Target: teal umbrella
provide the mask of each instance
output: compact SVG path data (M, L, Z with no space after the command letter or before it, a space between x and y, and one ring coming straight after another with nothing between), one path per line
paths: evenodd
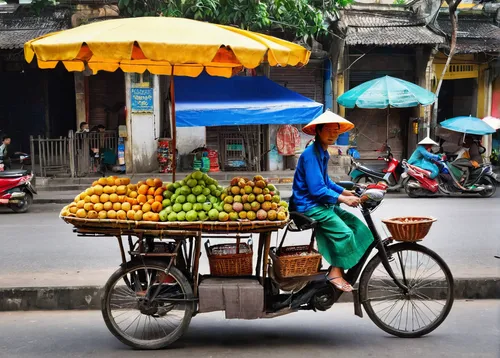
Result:
M426 106L435 102L436 98L435 94L415 84L396 78L388 76L384 76L364 83L350 90L338 97L337 102L344 107L351 108L355 107L368 109L403 108L414 107L420 105ZM389 115L388 110L387 121L387 135L388 137Z
M444 121L440 123L441 127L449 130L466 134L483 135L492 134L496 132L494 128L493 128L485 122L478 118L470 116L460 116L458 117L452 118Z

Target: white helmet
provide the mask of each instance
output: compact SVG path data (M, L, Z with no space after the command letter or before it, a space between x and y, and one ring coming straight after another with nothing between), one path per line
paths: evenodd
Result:
M420 145L428 145L439 146L437 145L439 144L434 141L428 136L422 140L417 144Z

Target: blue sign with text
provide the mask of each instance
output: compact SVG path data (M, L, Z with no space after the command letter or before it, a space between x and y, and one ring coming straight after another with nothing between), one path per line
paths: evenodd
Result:
M131 88L131 108L132 112L153 112L153 88Z

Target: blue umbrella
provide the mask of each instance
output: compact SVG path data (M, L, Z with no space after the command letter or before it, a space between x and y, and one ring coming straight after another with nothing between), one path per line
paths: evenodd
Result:
M383 109L388 107L401 108L415 107L420 104L425 106L434 103L436 99L435 94L415 84L396 78L388 76L384 76L364 83L350 90L338 97L337 102L343 106L349 108L357 107L371 109Z
M337 102L341 105L348 108L383 109L392 107L395 108L405 108L418 106L419 104L425 106L430 105L435 102L436 98L435 94L415 84L396 78L388 76L384 76L364 83L350 90L338 97ZM389 129L389 110L387 116L387 138Z
M486 123L480 119L475 117L469 116L460 116L450 119L446 120L440 123L441 127L449 130L466 134L483 135L492 134L496 132L495 129L490 126Z

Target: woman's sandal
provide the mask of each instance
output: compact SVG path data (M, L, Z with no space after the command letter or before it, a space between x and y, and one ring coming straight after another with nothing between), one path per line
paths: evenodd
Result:
M341 276L338 277L336 277L330 278L326 277L327 281L331 282L336 288L344 292L352 292L353 290L353 288L348 282L344 281L344 283L340 284L337 283L333 281L333 280L341 278L342 279L344 278Z

